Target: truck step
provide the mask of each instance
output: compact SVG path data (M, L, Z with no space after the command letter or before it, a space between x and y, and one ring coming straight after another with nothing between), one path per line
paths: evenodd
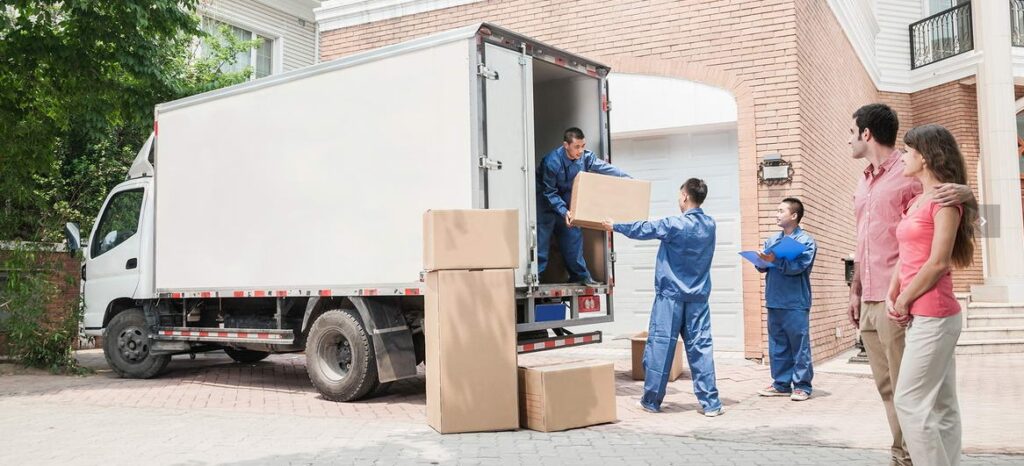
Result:
M579 346L589 344L601 343L602 339L602 331L592 332L546 338L542 339L523 341L518 343L517 350L519 354L523 354L573 346Z
M157 340L186 341L233 343L244 342L254 342L266 344L274 344L291 345L294 340L294 332L290 330L266 329L236 329L214 328L184 327L162 327L157 330L153 338Z

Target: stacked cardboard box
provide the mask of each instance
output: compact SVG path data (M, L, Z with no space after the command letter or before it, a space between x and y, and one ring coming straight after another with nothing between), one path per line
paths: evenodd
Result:
M424 269L428 271L425 281L426 400L428 424L440 433L512 430L519 426L516 374L517 361L515 324L514 269L518 264L518 210L448 210L427 212L424 216Z

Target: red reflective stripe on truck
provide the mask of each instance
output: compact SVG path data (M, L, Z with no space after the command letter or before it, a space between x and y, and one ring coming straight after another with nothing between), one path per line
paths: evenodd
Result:
M261 290L258 290L254 291L254 296L257 297L264 297L266 294L266 292Z
M182 294L180 293L171 293L171 297L174 299L180 299L182 296Z
M406 289L405 290L405 295L419 295L421 291L417 288L408 288Z
M211 297L211 292L207 291L205 291L199 293L201 298L207 298Z
M323 290L319 290L319 296L331 296L331 290L327 289L321 289Z
M284 290L277 290L276 292L275 290L275 295L279 297L283 297L287 295L287 292Z
M378 289L361 289L359 293L360 295L365 296L374 296L378 295Z

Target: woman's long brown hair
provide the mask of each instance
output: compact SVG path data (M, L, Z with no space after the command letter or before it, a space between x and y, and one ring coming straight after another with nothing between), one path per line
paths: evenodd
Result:
M942 126L935 123L916 127L907 132L904 138L905 144L920 153L925 161L926 167L939 182L967 185L967 174L966 165L958 144L951 132ZM975 231L975 224L979 208L976 199L962 204L963 210L958 227L951 258L954 265L962 268L970 265L973 261Z

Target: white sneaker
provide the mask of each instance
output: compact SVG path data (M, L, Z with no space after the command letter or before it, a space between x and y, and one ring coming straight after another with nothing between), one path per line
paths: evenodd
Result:
M774 385L770 385L762 389L759 389L757 392L759 396L768 397L774 397L791 396L791 392L783 392L776 389Z
M660 410L655 410L648 407L643 404L641 400L637 400L637 406L644 411L650 413L660 413Z
M721 408L718 409L713 411L704 411L703 415L706 417L716 417L721 415L724 414L724 410Z
M791 401L807 401L810 397L810 393L800 389L795 389L790 396Z

